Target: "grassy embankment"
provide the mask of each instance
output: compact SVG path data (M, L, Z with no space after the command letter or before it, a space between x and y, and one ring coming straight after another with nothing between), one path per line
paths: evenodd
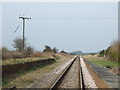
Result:
M73 58L73 56L62 54L51 54L51 57L54 57L56 61L57 62L52 63L48 65L44 65L46 64L39 66L41 67L33 67L27 70L21 70L21 71L14 74L10 75L2 80L3 81L2 84L3 88L13 87L14 86L22 88L24 88L31 84L36 80L40 78L47 73L48 73L52 70L58 66L64 61L71 58L72 56ZM33 60L34 59L29 58L26 58L26 61L25 59L21 59L21 61L18 60L17 64L18 63L25 62L31 60ZM12 60L14 61L9 62L9 63L13 64L11 63L16 63L16 60ZM36 59L35 57L34 60L38 60L38 59L42 57L37 57ZM8 64L8 62L4 62L4 64Z
M120 68L120 64L118 62L112 61L105 59L102 57L98 57L98 53L97 55L84 55L83 58L84 58L91 61L93 63L100 66L104 67L108 66L113 67L118 67L119 66Z
M51 58L55 58L53 54L54 53L42 53L38 52L33 55L34 56L29 57L15 58L7 58L2 60L2 65L12 64L16 64L28 62L40 60ZM8 54L6 53L5 53L6 55ZM10 54L12 54L11 52ZM5 57L4 55L3 57ZM17 55L16 54L16 56L17 56Z
M83 57L86 58L88 60L89 60L95 64L99 65L100 66L107 67L105 66L116 67L120 67L120 62L119 64L120 57L119 52L120 54L120 47L119 49L120 45L120 41L119 43L117 40L113 42L106 50L103 50L99 53L101 54L95 55L87 55Z
M19 59L20 58L16 59L7 59L3 61L2 60L2 65L5 65L10 64L10 65L12 64L16 64L28 62L40 60L51 58L55 58L53 56L49 56L47 57L31 57L30 59L30 57Z

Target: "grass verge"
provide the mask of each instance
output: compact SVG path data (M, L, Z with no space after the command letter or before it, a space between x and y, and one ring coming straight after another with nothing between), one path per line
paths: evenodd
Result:
M92 57L84 56L83 57L88 60L97 65L104 67L108 66L113 67L120 67L120 64L116 62L112 61L111 61L97 57L93 57L92 55Z
M23 63L28 62L40 60L44 59L53 58L52 56L50 57L33 57L29 58L17 59L10 59L4 60L2 61L2 65L13 64Z
M26 79L26 81L24 79L26 78L20 76L23 76L29 73L34 73L34 76L36 73L36 76L38 72L39 73L39 71L37 72L33 72L39 70L43 69L48 65L50 65L54 63L53 61L52 63L46 64L42 64L41 66L37 67L33 67L29 69L25 70L21 70L4 78L2 78L2 85L4 88L8 87L19 86L19 83L16 82L17 81L22 80L22 82L20 82L20 83L25 82L29 83L32 82L32 79L29 78L33 78L29 75L28 76L29 79ZM51 69L50 67L49 70ZM22 78L17 78L20 77ZM16 81L14 81L15 79Z

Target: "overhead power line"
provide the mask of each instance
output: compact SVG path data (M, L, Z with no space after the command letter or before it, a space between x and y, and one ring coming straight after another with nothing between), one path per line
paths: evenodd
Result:
M14 35L20 26L20 24L19 24L14 32Z
M100 17L102 18L98 17L94 18L95 17L87 17L89 18L85 17L81 18L83 17L79 18L80 17L31 17L34 19L79 19L77 20L81 19L79 20L84 19L94 19L92 20L97 19L95 20L99 19L97 20L102 19L117 19L119 18L109 17L110 18L106 17Z
M16 28L11 36L7 42L5 46L7 46L11 39L12 39L19 28L21 24L20 22L19 24Z

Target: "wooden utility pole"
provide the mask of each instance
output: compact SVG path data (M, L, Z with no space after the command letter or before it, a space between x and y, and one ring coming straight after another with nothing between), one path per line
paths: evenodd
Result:
M22 48L24 52L25 44L25 21L26 19L30 19L32 18L24 17L18 17L21 18L23 21L23 48Z

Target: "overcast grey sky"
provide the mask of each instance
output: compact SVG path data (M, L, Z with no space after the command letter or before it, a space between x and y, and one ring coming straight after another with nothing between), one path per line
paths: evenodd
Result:
M17 37L22 37L22 20L18 18L20 15L24 15L32 18L31 20L27 20L26 23L26 33L25 35L29 43L28 44L32 46L37 50L41 50L42 51L45 45L48 45L52 47L56 47L60 50L64 50L69 52L71 51L80 50L84 52L94 52L99 51L106 48L110 45L112 41L118 38L118 19L117 21L118 13L118 6L117 2L105 3L107 2L99 3L90 2L84 3L81 2L77 3L70 2L64 3L52 3L46 2L48 3L24 3L26 2L20 3L14 3L10 2L12 3L3 3L2 9L3 11L3 40L3 46L7 46L9 49L13 49L12 44L12 40L16 38ZM17 32L16 32L13 37L13 34L16 28L21 23L20 27Z

